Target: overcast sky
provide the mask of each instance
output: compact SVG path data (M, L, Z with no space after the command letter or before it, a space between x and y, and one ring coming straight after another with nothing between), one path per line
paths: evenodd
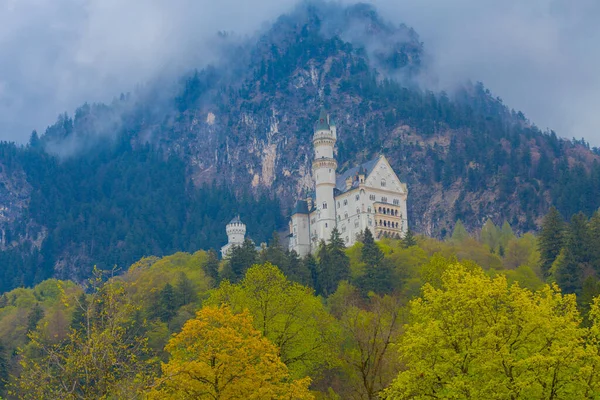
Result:
M0 140L26 141L32 129L44 130L63 111L71 112L83 102L106 101L156 76L201 66L212 59L210 38L220 29L248 35L294 6L294 0L0 0ZM414 27L434 61L433 71L440 78L440 88L449 88L465 79L480 80L510 107L521 110L542 129L549 127L564 137L582 137L600 147L600 5L599 0L371 0L388 19Z

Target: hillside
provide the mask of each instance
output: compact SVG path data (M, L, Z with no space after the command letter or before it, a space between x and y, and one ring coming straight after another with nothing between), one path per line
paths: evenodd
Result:
M583 143L559 139L555 132L542 132L521 113L508 108L480 83L466 84L452 93L433 93L417 85L427 68L424 46L414 29L384 20L373 7L360 4L348 7L307 2L250 39L224 33L216 34L214 45L223 55L217 64L190 73L175 83L151 82L134 93L122 95L109 104L82 105L71 117L65 114L40 137L35 133L26 147L5 143L0 146L0 189L1 215L0 292L21 285L28 286L52 276L80 280L88 276L93 267L125 266L144 256L219 247L225 242L224 224L239 211L256 243L265 241L275 229L282 230L293 198L310 186L311 126L323 105L337 121L340 171L383 152L409 188L409 223L416 232L444 238L460 218L470 232L479 229L489 217L500 226L506 219L517 233L535 230L552 203L567 218L581 210L589 215L600 206L600 157Z

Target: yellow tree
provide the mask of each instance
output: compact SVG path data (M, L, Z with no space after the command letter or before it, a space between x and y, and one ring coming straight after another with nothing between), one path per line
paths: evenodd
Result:
M235 313L248 309L253 318L254 327L278 347L282 361L289 367L293 377L301 377L311 374L331 360L330 351L331 333L335 327L335 319L328 314L318 297L314 296L312 289L288 280L278 268L268 263L261 265L255 265L248 270L243 280L237 284L222 283L220 287L213 292L205 305L215 305L228 304Z
M598 364L598 350L590 341L589 330L582 327L574 295L561 295L559 288L547 286L534 293L515 284L509 287L505 276L487 277L481 269L468 269L457 262L444 272L440 289L426 284L421 297L411 302L411 320L398 346L403 369L392 384L385 392L384 397L391 399L422 399L441 398L470 399L551 399L597 398L600 394L595 369Z
M198 311L196 318L185 323L181 332L172 338L165 348L170 354L170 361L162 366L162 378L158 379L155 386L148 394L149 399L287 399L313 399L308 389L310 378L292 380L284 363L279 359L277 348L257 330L252 326L252 318L247 311L236 315L227 306L215 307L207 306Z

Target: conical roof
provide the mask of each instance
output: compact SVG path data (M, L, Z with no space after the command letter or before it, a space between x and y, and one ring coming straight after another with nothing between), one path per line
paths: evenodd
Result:
M229 225L237 223L242 223L241 219L240 218L239 214L235 216L228 224Z
M315 127L315 131L322 130L329 130L330 128L327 112L324 107L323 109L322 107L320 114L320 115Z

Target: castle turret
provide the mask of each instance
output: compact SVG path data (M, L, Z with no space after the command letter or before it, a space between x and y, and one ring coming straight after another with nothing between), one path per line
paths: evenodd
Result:
M328 239L336 223L335 216L334 190L336 182L336 175L337 163L334 157L334 148L336 141L336 126L323 109L315 126L315 130L313 138L313 143L315 154L315 158L312 166L316 189L315 204L317 210L316 227L318 237Z
M228 254L233 246L242 246L244 242L245 238L246 230L246 226L240 219L239 215L236 215L226 226L226 231L228 238L228 243L221 248L221 254L223 258L227 258Z

